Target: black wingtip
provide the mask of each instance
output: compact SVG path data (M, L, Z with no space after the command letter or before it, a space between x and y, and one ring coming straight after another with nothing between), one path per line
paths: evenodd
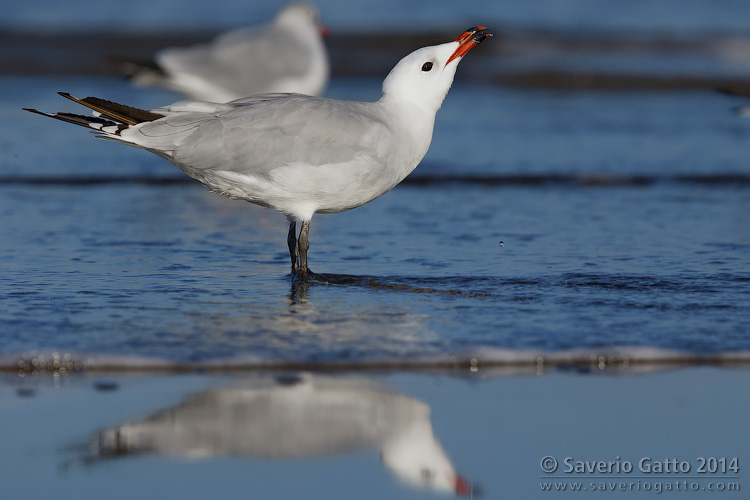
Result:
M57 94L68 99L80 104L81 104L81 99L75 97L70 94L71 93L65 92L57 92Z
M22 110L37 114L45 116L50 116L46 113L45 113L33 108L21 108Z
M723 86L721 87L716 87L714 90L717 92L727 95L743 97L750 97L750 87L746 86Z
M104 59L105 68L111 71L119 73L127 78L132 79L141 76L151 75L158 78L163 78L167 75L162 68L153 60L136 60L131 58L119 56L111 56Z

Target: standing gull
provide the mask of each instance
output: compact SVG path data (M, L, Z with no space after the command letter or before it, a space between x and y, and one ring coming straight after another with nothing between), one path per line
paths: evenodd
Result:
M121 71L130 75L136 85L161 87L181 93L192 99L220 102L226 102L259 93L276 92L292 92L313 95L321 95L327 84L330 70L327 53L322 37L324 30L320 23L318 8L310 4L296 3L283 8L268 25L234 30L217 37L209 43L186 47L165 48L156 54L153 67L125 61L116 64Z
M371 201L392 189L414 170L426 153L431 141L435 117L452 83L459 61L470 49L492 34L486 27L473 27L451 42L419 49L400 60L384 81L381 99L374 102L343 101L295 94L260 94L222 104L194 101L185 101L147 111L92 97L80 99L61 92L66 97L95 111L93 117L67 113L47 113L25 108L29 111L97 130L101 137L145 149L166 159L213 190L233 198L276 209L287 216L289 222L288 243L293 273L304 280L309 273L307 257L310 220L315 213L335 213L353 209ZM298 236L296 230L297 222L302 222Z

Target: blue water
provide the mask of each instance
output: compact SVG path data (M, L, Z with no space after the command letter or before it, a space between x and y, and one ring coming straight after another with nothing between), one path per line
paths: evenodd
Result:
M271 211L210 193L166 162L142 151L92 139L82 130L17 110L22 105L48 109L71 109L54 91L141 100L165 97L129 88L125 82L109 78L61 80L6 77L0 81L3 112L12 119L4 123L1 250L4 271L0 280L0 352L5 355L33 350L141 356L184 362L250 357L268 360L334 361L403 360L477 352L482 348L557 350L627 346L655 347L698 354L750 350L750 243L747 144L750 122L731 114L732 98L708 92L519 91L467 83L454 86L439 113L432 148L412 179L371 204L346 213L313 218L310 265L315 272L333 275L334 284L297 284L290 278L283 217ZM368 78L336 81L328 93L349 98L376 99L379 83Z
M512 29L514 36L486 41L467 57L437 119L431 150L413 175L384 197L348 213L315 216L311 229L310 267L329 281L302 283L290 277L284 217L266 209L214 195L167 162L144 151L94 139L82 129L20 111L20 107L81 112L55 92L97 96L149 108L179 99L172 93L134 88L116 77L67 74L37 66L29 77L6 72L13 65L0 64L0 429L5 429L0 497L17 498L30 492L60 496L222 498L438 498L419 456L440 456L487 498L538 498L541 485L551 480L634 484L649 497L658 485L690 480L692 498L715 498L708 485L730 488L719 496L736 499L743 474L601 474L554 477L539 466L544 457L598 460L680 459L697 468L699 456L747 462L747 367L750 360L750 122L732 111L745 100L714 93L706 82L727 77L742 81L750 75L748 8L746 1L716 0L435 2L322 2L323 17L335 33L448 30L479 24ZM212 30L268 17L281 3L206 2L44 2L5 4L0 30L44 34L63 31L94 32L105 26L135 36L174 31ZM528 70L645 75L658 85L660 78L703 78L705 90L562 90L500 86L498 75ZM328 97L371 100L379 98L380 76L334 76ZM95 57L71 40L29 61L41 65L51 57ZM401 475L415 466L422 481L406 482ZM626 44L607 44L610 34Z
M583 482L588 492L600 484L640 488L624 495L636 498L653 498L655 486L690 489L689 498L716 498L717 483L727 489L721 497L743 499L748 442L744 424L750 401L744 395L749 372L697 366L689 369L636 376L586 376L563 374L466 379L420 374L357 375L287 374L275 378L269 374L222 377L199 375L178 376L60 377L53 386L52 377L0 378L3 425L16 431L6 433L1 461L6 478L1 487L6 496L21 497L32 487L41 495L106 497L113 499L178 495L186 499L202 499L220 492L223 498L341 499L438 499L452 496L401 481L382 456L383 435L395 435L409 422L421 424L443 450L449 463L475 486L476 498L539 498L540 482ZM566 456L574 460L631 462L633 473L563 474ZM638 465L643 456L654 462L672 459L689 463L692 474L639 474ZM737 456L740 473L696 473L702 457L725 458L727 465ZM560 469L556 477L539 469L544 456L557 457ZM554 497L581 498L581 492L555 492ZM272 439L279 442L273 459L268 450ZM727 484L741 485L733 491Z
M320 8L324 21L338 30L351 31L362 29L390 30L407 28L424 32L435 26L443 27L468 26L478 24L578 30L658 30L668 33L682 32L729 31L747 32L748 4L742 0L633 0L625 3L614 0L569 0L563 3L556 0L508 0L501 2L482 0L462 3L419 1L405 3L394 0L361 0L355 1L319 0L315 2ZM119 4L106 2L92 3L85 0L72 0L63 4L49 0L34 3L12 0L5 4L4 15L0 25L24 29L38 29L71 30L98 27L126 31L139 30L147 32L156 28L190 29L243 24L247 20L268 19L282 6L290 2L284 0L250 2L235 0L207 3L196 0L168 0L157 2L133 0L125 10Z
M155 107L180 98L165 91L136 89L116 77L0 75L0 256L0 356L11 363L30 352L137 356L179 362L243 359L308 362L437 359L491 352L565 352L577 349L653 348L698 355L750 351L750 164L748 160L750 123L731 112L742 100L704 90L537 90L501 87L468 58L438 115L431 150L409 179L382 198L348 213L313 218L309 267L330 278L330 283L297 284L289 275L285 219L272 211L212 194L163 160L145 152L94 139L82 130L20 111L20 107L81 112L55 92L98 96L142 107ZM607 72L640 68L650 75L747 76L747 2L724 0L617 2L475 2L468 4L348 2L319 1L325 20L336 33L448 30L481 23L531 36L514 38L507 54L502 36L486 42L469 56L497 44L497 57L483 59L495 71L502 67L595 68ZM130 33L215 29L267 19L282 3L247 4L233 1L217 5L198 2L135 2L127 9L105 3L11 3L5 7L1 27L18 32L82 31L103 27ZM534 34L547 30L579 36L617 34L618 39L691 41L677 50L666 43L657 55L608 46L594 47L534 45ZM336 98L374 100L380 96L380 77L336 77L325 95Z

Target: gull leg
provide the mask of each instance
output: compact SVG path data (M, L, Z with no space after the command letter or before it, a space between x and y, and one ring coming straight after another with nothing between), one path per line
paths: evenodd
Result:
M293 219L289 219L289 229L287 241L292 265L292 274L299 274L298 251L298 244L296 236L296 221Z
M297 247L299 255L299 262L298 275L305 278L310 271L307 266L307 254L309 247L309 242L308 238L310 222L309 220L302 222L299 238L297 242Z

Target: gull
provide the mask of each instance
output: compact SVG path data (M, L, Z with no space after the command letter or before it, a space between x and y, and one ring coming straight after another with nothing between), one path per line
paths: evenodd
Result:
M378 451L386 468L405 485L416 489L468 496L475 491L473 485L457 472L434 432L429 407L425 402L393 391L374 381L350 376L333 377L308 373L289 373L274 377L261 375L234 381L230 386L210 389L192 394L176 405L163 408L142 419L127 422L101 430L92 438L92 456L84 458L84 462L111 457L149 453L196 460L226 456L262 459L310 459L362 451Z
M277 210L286 216L289 224L287 241L294 275L303 280L316 276L308 268L309 231L312 215L342 212L364 205L392 189L416 168L430 147L436 114L452 84L458 63L468 51L492 34L489 29L480 26L468 29L453 41L416 50L399 61L382 83L382 97L376 102L345 101L295 94L259 94L226 103L183 101L151 110L143 110L93 97L77 98L65 93L61 95L94 110L93 117L69 113L47 113L28 108L24 110L96 130L99 137L142 148L166 159L215 192ZM302 224L298 235L296 229L298 221Z
M127 61L116 64L122 72L129 74L136 85L161 87L181 93L190 98L215 102L226 102L258 93L277 92L293 92L320 96L327 84L330 70L326 49L322 39L327 30L321 25L318 9L311 4L293 3L281 10L268 25L234 30L220 35L210 42L189 47L174 47L161 50L156 54L153 68Z

